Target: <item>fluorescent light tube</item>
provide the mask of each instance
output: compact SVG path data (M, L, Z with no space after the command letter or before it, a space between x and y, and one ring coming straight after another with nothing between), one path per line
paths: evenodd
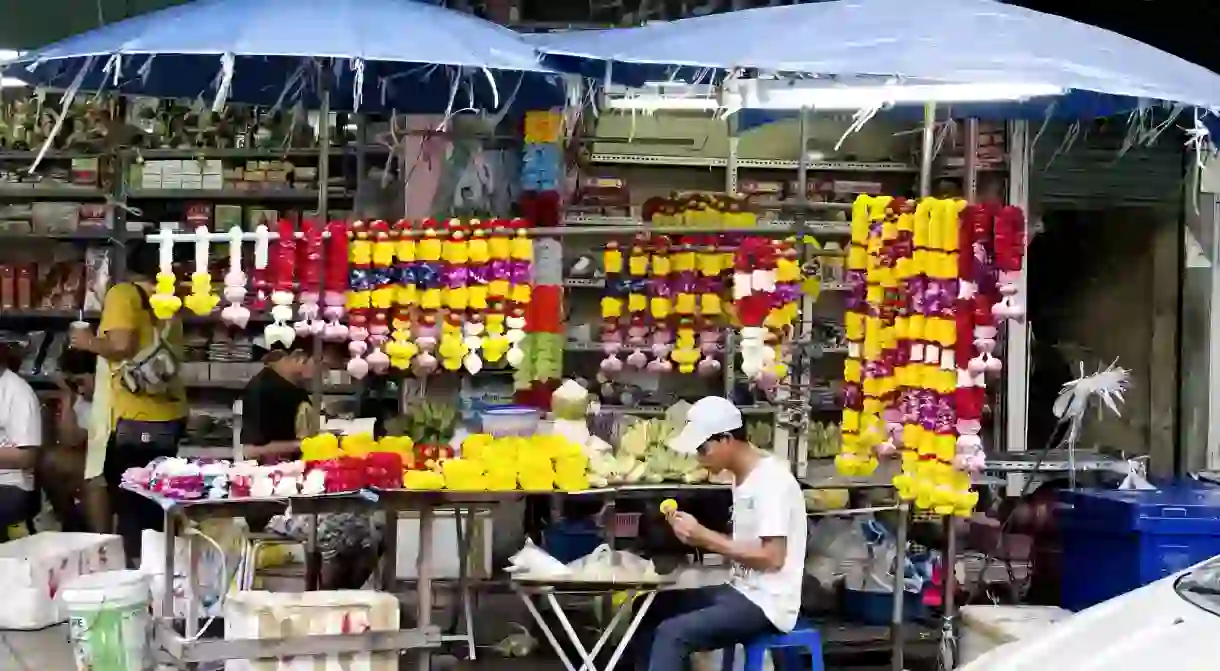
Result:
M724 107L781 110L813 109L843 111L895 105L923 104L929 102L942 103L999 102L1060 95L1065 92L1063 88L1039 84L926 84L862 86L835 86L817 82L768 80L739 80L720 95L675 95L667 93L624 93L607 98L608 109L644 111L663 110L686 111L713 111Z
M642 94L608 98L605 106L613 110L624 110L645 111L660 110L683 111L713 111L721 108L721 103L717 97L663 95L651 94Z
M0 78L0 88L11 88L24 87L28 86L28 83L20 79L9 77Z
M741 81L742 107L764 109L791 109L854 110L880 106L912 104L1018 101L1036 97L1056 96L1064 93L1063 88L1038 84L935 84L860 86L831 86L797 82L766 83L751 81Z

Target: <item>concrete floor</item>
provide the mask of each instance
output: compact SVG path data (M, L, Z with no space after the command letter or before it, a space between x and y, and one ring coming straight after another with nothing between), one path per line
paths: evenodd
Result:
M34 632L0 632L0 671L69 671L75 668L75 663L68 641L66 624Z

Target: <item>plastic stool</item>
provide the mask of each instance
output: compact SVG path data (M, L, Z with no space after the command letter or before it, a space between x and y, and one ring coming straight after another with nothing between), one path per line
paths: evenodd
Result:
M811 655L811 671L824 671L824 664L820 632L811 623L801 621L791 632L764 636L744 645L745 655L743 671L762 671L766 651L771 650L781 663L783 671L796 671L802 668L800 661L800 653L802 649ZM732 671L734 662L735 646L724 651L722 665L723 671Z

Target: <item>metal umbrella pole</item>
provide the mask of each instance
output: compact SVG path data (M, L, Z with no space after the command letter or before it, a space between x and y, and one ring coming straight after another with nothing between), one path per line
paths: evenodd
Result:
M935 138L936 102L926 102L924 108L924 118L921 136L921 154L919 192L921 198L930 196L932 191L932 165L934 156Z
M956 627L956 606L954 597L956 589L956 562L957 542L953 517L947 515L943 522L945 539L944 566L944 588L943 611L941 626L941 640L939 648L940 665L942 669L955 669L957 656ZM932 191L932 173L935 145L936 104L928 101L924 108L924 123L921 134L920 197L930 196Z
M320 78L320 105L318 134L319 148L318 180L319 186L317 212L321 225L325 226L329 219L329 188L331 129L330 124L330 84L325 72ZM323 387L323 366L315 366L311 392L311 403L315 411L314 421L320 421L322 405ZM313 353L317 361L322 361L323 351L321 338L313 338ZM320 431L322 427L318 426L316 430Z
M320 78L320 110L318 132L319 150L318 183L318 218L324 227L328 218L330 139L330 89L327 73L323 72ZM321 588L321 558L317 547L318 515L310 515L306 539L306 588L311 591ZM309 421L315 434L322 430L322 413L324 374L322 365L316 365L311 383L310 402L312 411ZM321 362L324 356L322 338L314 337L312 343L312 350L315 361ZM323 257L321 261L325 264L326 245L321 250Z

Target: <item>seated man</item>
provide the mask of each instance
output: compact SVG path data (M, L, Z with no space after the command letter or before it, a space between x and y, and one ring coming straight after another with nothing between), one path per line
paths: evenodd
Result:
M299 458L301 438L306 437L319 413L312 405L307 387L313 378L317 364L312 342L298 337L290 349L272 349L264 358L265 367L249 381L242 395L242 425L240 438L246 458L269 462ZM351 514L319 515L317 536L322 562L322 589L359 589L375 568L378 556L379 534L375 521L371 516ZM307 534L307 518L277 516L269 520L247 520L254 529L264 526L272 531L304 541Z
M690 407L683 430L669 444L678 452L698 454L699 463L713 473L726 470L734 476L732 537L711 531L686 512L674 511L667 516L674 533L684 544L723 556L731 563L730 583L722 586L660 592L641 624L633 644L637 671L677 671L685 667L692 653L726 648L746 643L762 635L792 630L799 612L807 532L805 508L800 487L784 462L748 444L740 410L724 397L705 397Z
M0 343L0 541L8 540L8 526L28 521L33 516L35 504L34 491L34 470L42 440L42 418L40 402L32 387L14 371L17 363L16 348L10 343Z
M67 531L86 531L85 517L76 505L79 498L93 499L85 495L84 474L97 361L96 354L76 349L66 349L60 357L57 384L61 393L56 421L57 445L44 447L38 465L39 480L63 529ZM105 496L100 483L96 495ZM93 530L99 532L108 531L104 526ZM104 509L105 500L100 502Z

